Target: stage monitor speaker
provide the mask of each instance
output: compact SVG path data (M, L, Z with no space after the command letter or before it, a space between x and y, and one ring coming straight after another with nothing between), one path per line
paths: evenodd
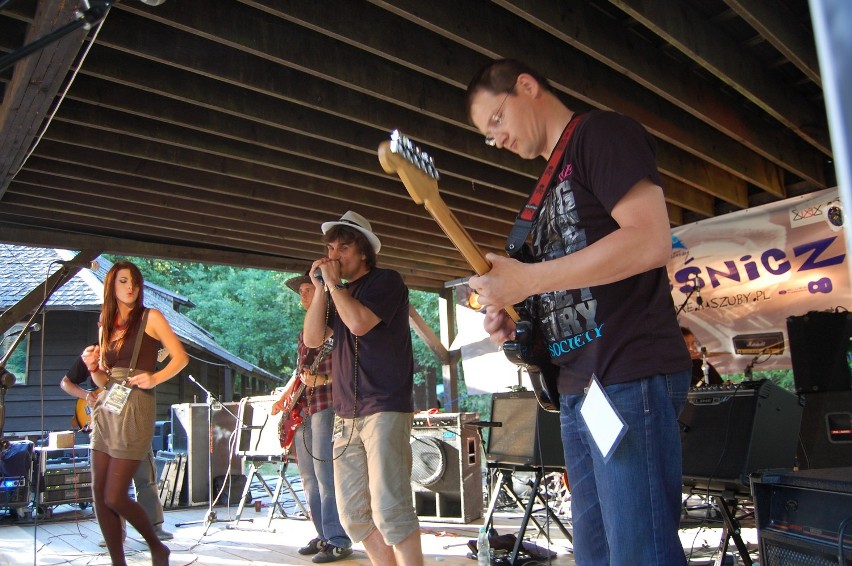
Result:
M769 470L752 477L756 525L760 550L760 563L764 566L835 566L839 565L838 548L841 524L852 515L852 467L816 470L790 471ZM847 526L844 538L844 566L852 566L852 534Z
M278 426L285 413L271 416L272 406L280 396L268 395L264 396L247 397L240 399L238 417L242 424L238 432L237 441L237 454L242 457L258 459L280 457L284 453L279 441Z
M802 416L802 399L767 380L742 382L734 385L703 387L689 390L686 404L680 416L684 486L696 489L750 494L749 475L760 470L774 468L793 468Z
M787 325L791 359L796 391L802 393L833 391L850 391L852 384L849 361L850 341L852 334L852 314L846 311L838 312L813 311L801 316L792 316L787 318Z
M852 391L836 392L809 393L803 394L805 401L798 450L798 464L801 469L814 469L852 466Z
M514 466L539 467L558 469L564 469L564 459L561 435L559 413L549 412L540 407L533 392L520 391L493 394L491 421L502 424L490 429L488 441L487 458L489 462Z
M187 454L187 465L184 484L181 488L180 503L191 506L208 504L209 498L208 461L212 462L212 478L228 475L230 473L242 473L241 462L232 450L231 440L236 426L236 416L238 409L238 402L229 402L220 407L215 406L211 409L213 454L210 460L210 437L208 423L208 404L186 403L172 405L172 450Z
M477 413L449 413L427 414L415 414L410 444L413 458L411 484L416 512L420 519L429 521L469 523L481 516L483 501L483 479L480 455L480 439L478 429L470 423L478 419Z

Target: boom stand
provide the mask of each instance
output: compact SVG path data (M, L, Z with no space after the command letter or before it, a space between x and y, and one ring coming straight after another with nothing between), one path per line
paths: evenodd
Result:
M213 492L212 463L214 446L213 435L212 411L214 404L226 411L239 421L238 417L235 415L221 403L215 399L214 395L189 374L188 379L202 390L206 395L207 414L208 426L208 441L209 445L208 458L208 510L205 516L204 520L178 523L174 526L179 527L203 523L206 525L202 536L205 536L211 524L218 522L228 522L230 521L217 519L216 514L213 510L214 503Z

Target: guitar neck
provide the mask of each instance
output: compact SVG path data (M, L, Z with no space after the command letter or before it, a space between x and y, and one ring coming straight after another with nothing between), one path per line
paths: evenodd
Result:
M437 174L429 175L433 168L429 158L417 151L407 151L400 149L400 144L385 141L380 144L378 153L380 162L386 172L398 175L415 203L423 205L464 258L473 269L477 275L483 275L489 272L492 267L481 250L442 199L437 188ZM504 309L516 323L520 318L516 310L510 306Z

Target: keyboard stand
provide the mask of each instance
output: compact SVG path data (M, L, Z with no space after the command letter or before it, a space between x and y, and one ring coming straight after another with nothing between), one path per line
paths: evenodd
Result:
M270 531L270 526L277 507L281 518L292 518L286 512L280 501L282 491L285 486L305 518L310 517L308 512L288 481L286 477L286 471L291 461L286 453L281 456L243 456L244 467L248 463L249 471L240 503L233 524L238 524L240 520L254 521L251 519L240 519L254 479L257 478L265 492L270 496L272 502L267 513L267 522L265 530ZM260 473L260 467L264 464L270 462L278 463L279 474L275 485L273 489Z

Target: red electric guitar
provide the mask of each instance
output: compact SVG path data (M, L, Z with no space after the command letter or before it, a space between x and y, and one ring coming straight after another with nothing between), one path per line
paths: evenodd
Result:
M278 430L280 445L285 451L290 449L297 429L303 424L302 409L305 403L303 396L306 386L298 374L294 372L293 384L285 402ZM333 350L333 336L329 336L320 347L309 369L309 373L315 374L320 363Z

